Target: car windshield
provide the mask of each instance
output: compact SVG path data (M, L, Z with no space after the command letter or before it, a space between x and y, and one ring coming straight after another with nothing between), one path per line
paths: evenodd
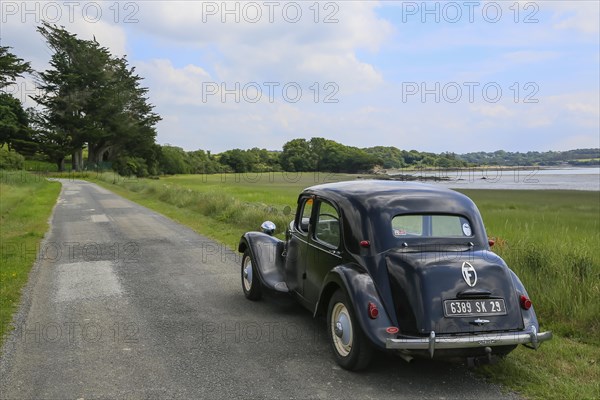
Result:
M410 215L399 215L394 217L391 222L393 235L398 238L413 237L453 237L472 237L473 234L470 222L464 216L450 215L414 214Z

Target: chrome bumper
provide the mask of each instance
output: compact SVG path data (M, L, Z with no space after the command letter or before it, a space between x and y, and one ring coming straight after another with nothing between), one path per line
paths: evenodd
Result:
M538 333L536 328L532 326L529 331L525 331L510 333L495 333L477 334L465 336L449 336L437 337L433 330L428 338L388 338L386 341L386 348L400 350L428 350L432 358L436 349L458 349L463 348L486 347L526 344L530 344L533 348L537 349L541 342L552 339L552 331Z

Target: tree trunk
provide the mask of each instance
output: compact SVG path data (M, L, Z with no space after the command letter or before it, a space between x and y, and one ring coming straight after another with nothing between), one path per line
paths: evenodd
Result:
M93 144L88 143L88 159L87 161L88 167L93 168L94 168L94 164L96 164L96 150L95 152L96 146L92 145Z
M78 167L76 151L75 149L72 153L71 160L71 170L74 171L78 171Z
M78 172L82 170L83 168L83 150L84 149L81 148L74 150L72 154L72 170Z
M98 164L102 162L103 162L105 153L110 150L111 146L109 145L103 145L96 153L96 163Z
M58 159L57 158L56 162L58 170L58 172L63 172L64 170L64 157L62 157Z
M109 144L104 143L98 144L93 145L88 143L88 164L90 167L97 166L103 161L104 155L111 147Z

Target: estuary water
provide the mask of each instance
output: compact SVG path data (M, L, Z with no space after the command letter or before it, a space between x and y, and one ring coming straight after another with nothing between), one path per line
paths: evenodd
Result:
M468 169L458 170L446 169L422 171L391 171L387 173L399 180L415 180L444 186L449 188L464 189L502 189L525 190L567 190L600 191L600 167L571 167L548 169L536 167L522 167L514 169L489 168L485 169Z

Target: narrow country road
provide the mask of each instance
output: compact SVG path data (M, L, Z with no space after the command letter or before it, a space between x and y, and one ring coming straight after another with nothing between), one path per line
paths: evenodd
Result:
M361 373L346 372L336 365L328 347L323 320L316 319L288 298L268 298L256 303L245 300L240 285L239 256L189 229L94 184L82 181L62 180L63 188L53 215L51 230L39 251L38 262L32 272L16 322L17 329L7 341L0 363L0 398L8 399L167 398L232 399L236 398L321 399L484 399L515 398L484 382L462 366L428 361L418 361L408 364L398 358L382 355L376 357L370 369Z

